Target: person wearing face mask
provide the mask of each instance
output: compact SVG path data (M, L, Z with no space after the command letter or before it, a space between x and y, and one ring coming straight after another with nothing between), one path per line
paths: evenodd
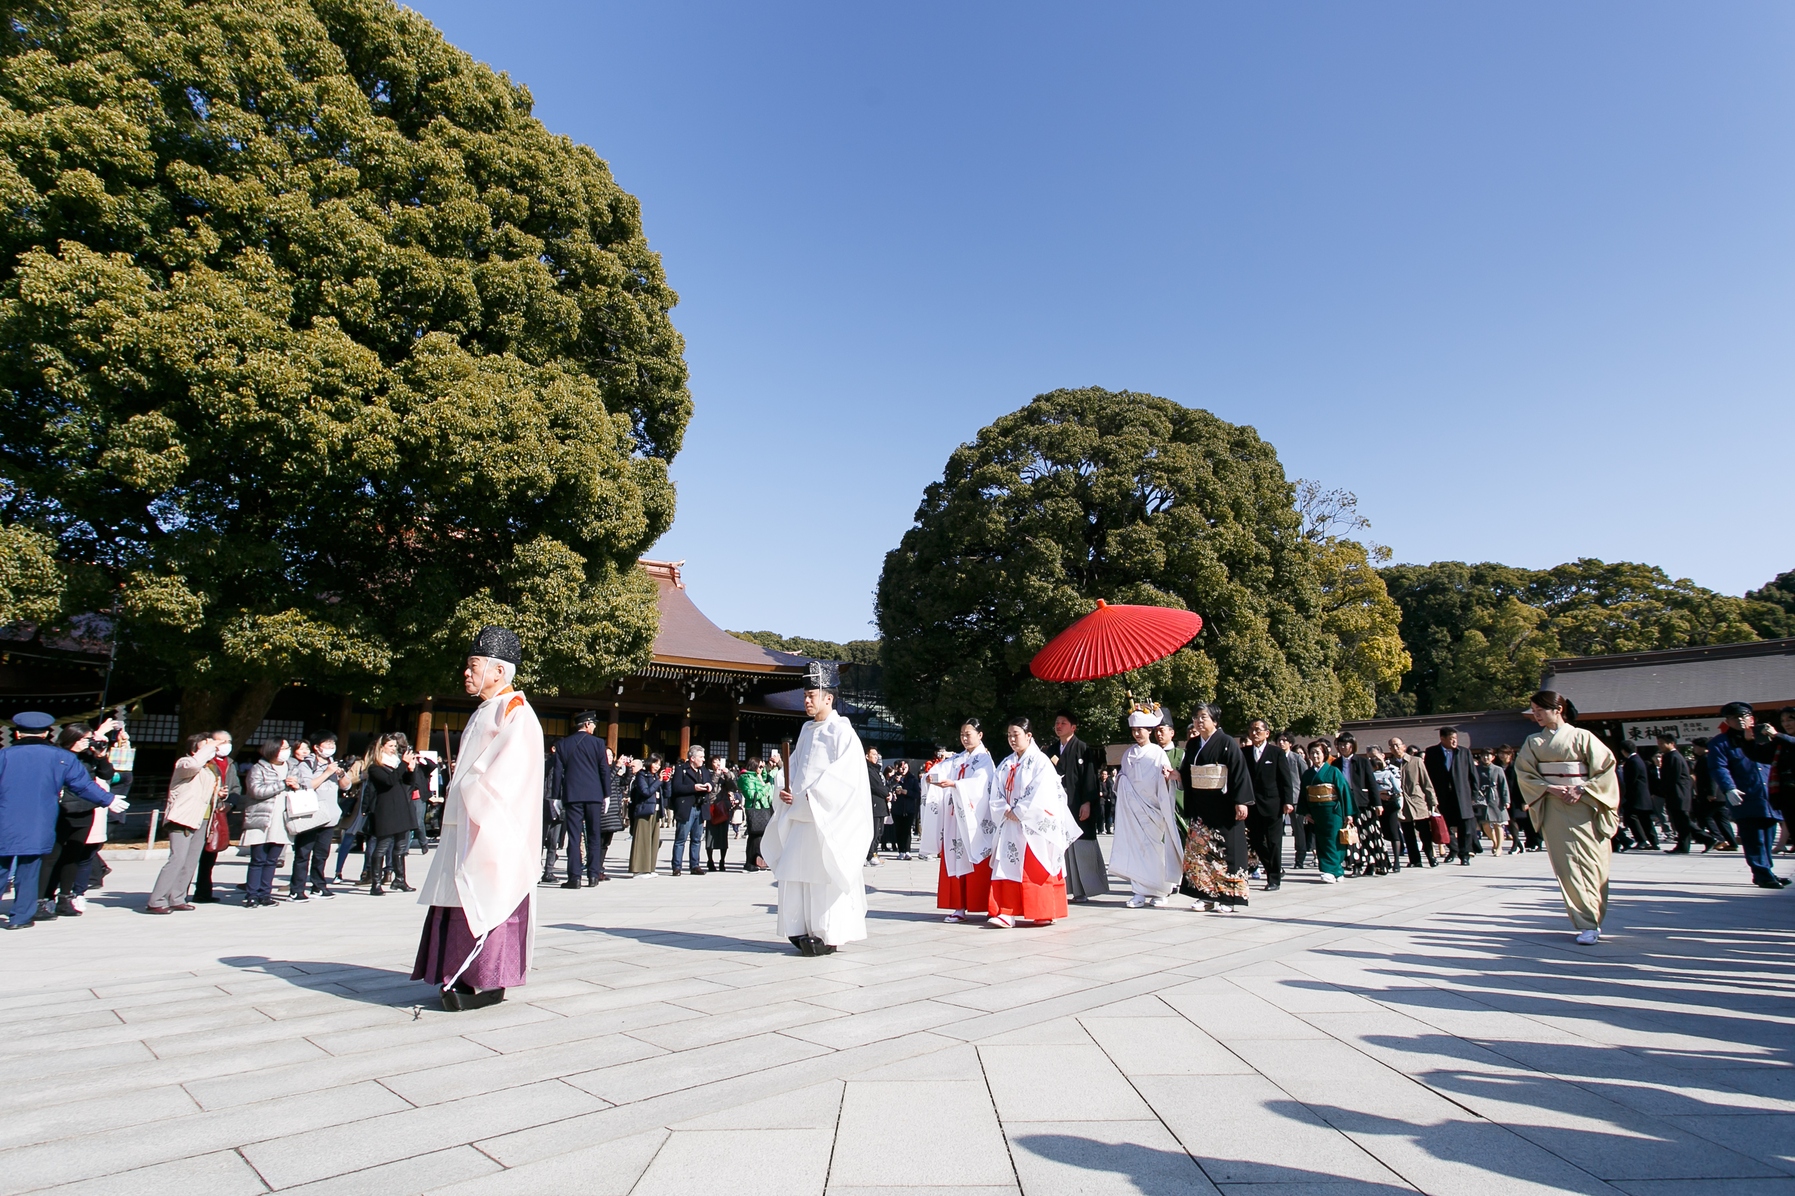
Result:
M90 882L94 861L106 834L105 816L79 795L65 790L60 800L61 812L57 821L57 848L44 865L39 918L78 917L85 912L84 894ZM105 734L118 726L116 721L108 719L98 731L83 722L65 725L57 738L60 746L74 753L96 782L109 791L116 776L108 758L109 741ZM127 806L120 798L111 807L121 811Z
M14 745L0 750L0 870L13 873L14 896L7 928L20 931L36 925L42 862L56 846L56 825L62 808L59 802L72 793L92 807L105 807L117 800L94 780L88 769L70 752L47 742L55 720L46 712L28 711L14 715Z
M245 903L246 908L274 906L273 885L286 845L292 841L287 827L288 797L301 786L291 770L292 752L286 739L264 741L249 774L244 810L244 828L241 844L250 848Z
M176 761L170 782L162 823L167 835L169 857L155 879L146 908L148 914L162 914L196 908L186 897L196 870L207 827L223 791L222 779L211 765L215 755L215 743L209 732L188 735L183 756Z
M1723 707L1721 731L1708 740L1705 762L1715 791L1730 810L1754 885L1777 890L1792 883L1774 872L1772 849L1783 814L1770 800L1769 773L1780 745L1795 745L1795 736L1774 733L1768 725L1758 723L1752 706L1745 702L1732 702Z
M309 893L328 898L335 896L326 884L325 869L335 825L340 818L339 781L343 771L335 759L335 735L328 733L315 733L313 742L301 741L294 745L291 772L298 785L288 798L288 828L295 850L289 889L289 900L306 901Z
M215 748L209 766L220 776L222 801L228 807L238 806L242 793L240 774L233 765L233 744L231 731L218 729L210 734ZM202 844L192 899L197 904L217 902L213 889L213 870L219 853L204 846L210 837L210 827L202 828ZM227 847L229 841L228 818L221 820L226 828L223 839Z

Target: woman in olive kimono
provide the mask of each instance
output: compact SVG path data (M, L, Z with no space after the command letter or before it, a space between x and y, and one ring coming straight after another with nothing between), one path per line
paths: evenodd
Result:
M1614 754L1591 733L1571 724L1576 712L1569 702L1554 691L1540 691L1532 696L1529 713L1541 729L1527 737L1514 761L1515 773L1531 820L1543 836L1579 944L1589 945L1597 942L1608 905L1611 842L1618 828L1620 796Z
M1316 849L1317 863L1323 883L1337 883L1345 873L1343 848L1340 842L1340 831L1351 808L1352 800L1343 776L1329 760L1325 741L1315 740L1307 749L1309 765L1302 774L1299 813L1313 828L1311 839Z

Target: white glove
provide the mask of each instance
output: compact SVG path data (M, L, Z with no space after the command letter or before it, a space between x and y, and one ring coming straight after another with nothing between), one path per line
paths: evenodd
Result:
M1727 791L1724 797L1725 804L1730 807L1736 807L1742 804L1743 800L1743 792L1737 789L1732 789Z
M122 814L130 808L128 801L123 796L115 798L106 808L111 812Z

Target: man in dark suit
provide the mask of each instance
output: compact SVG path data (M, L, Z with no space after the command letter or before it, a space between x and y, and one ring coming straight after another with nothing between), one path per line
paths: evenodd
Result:
M1677 835L1674 853L1690 853L1692 837L1710 846L1714 841L1709 834L1694 825L1691 815L1694 790L1693 774L1689 762L1678 749L1675 734L1667 732L1657 735L1659 747L1658 770L1658 793Z
M567 837L567 877L561 887L579 889L583 875L588 886L607 880L602 862L611 836L601 826L612 796L612 770L607 744L595 735L597 712L588 711L575 715L575 732L556 743L552 756L554 777L551 785L562 801Z
M1108 892L1107 875L1096 839L1103 812L1098 753L1077 737L1077 722L1068 710L1060 710L1052 722L1057 745L1049 752L1061 780L1068 807L1084 834L1069 847L1065 877L1068 899L1075 902Z
M1655 851L1660 848L1653 819L1654 801L1653 791L1655 776L1652 761L1647 758L1643 749L1636 749L1623 759L1621 766L1621 806L1622 820L1630 848L1648 848Z
M1425 751L1423 761L1439 803L1439 809L1450 830L1451 848L1462 866L1469 866L1469 857L1479 837L1473 810L1476 792L1471 773L1472 762L1468 748L1461 748L1459 733L1455 727L1442 727L1439 732L1439 743Z
M1269 725L1261 718L1248 723L1246 740L1241 745L1250 773L1255 801L1248 814L1247 829L1250 844L1258 855L1266 875L1265 891L1276 891L1281 888L1283 828L1285 817L1294 811L1296 802L1296 776L1285 765L1283 749L1271 741Z
M871 794L873 832L866 859L868 864L877 865L879 861L877 850L886 829L885 820L890 814L890 791L883 772L880 753L874 748L867 748L865 755L867 764Z

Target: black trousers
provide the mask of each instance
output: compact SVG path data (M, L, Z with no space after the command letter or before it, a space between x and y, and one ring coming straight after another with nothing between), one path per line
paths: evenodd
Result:
M604 857L611 837L599 828L604 803L590 802L569 802L564 805L566 836L567 879L571 880L583 876L594 883L604 872Z
M1480 833L1475 820L1470 818L1460 819L1446 817L1450 835L1450 853L1456 855L1461 862L1468 863L1470 855L1476 846Z
M393 884L407 884L405 871L406 845L410 831L404 831L394 835L379 836L375 839L373 849L369 855L371 882L372 887L382 887L384 871L391 870Z
M1399 801L1381 806L1380 825L1389 847L1391 871L1399 871L1401 867L1400 854L1396 846L1403 841L1403 823L1401 817L1401 803Z
M1430 823L1404 820L1401 823L1401 841L1406 849L1410 867L1422 867L1424 863L1423 855L1430 861L1433 857L1433 847L1430 836Z
M1517 801L1512 803L1509 811L1511 834L1517 842L1528 851L1537 850L1541 847L1543 841L1539 831L1534 825L1524 805Z
M1633 846L1645 846L1657 851L1660 846L1650 810L1627 810L1624 817L1625 825Z
M1283 816L1281 812L1274 816L1264 816L1254 810L1249 812L1247 823L1247 832L1250 845L1259 857L1268 884L1281 884L1281 864L1283 829Z
M297 897L306 892L309 883L311 890L319 892L326 890L325 863L329 855L335 825L323 825L293 835L294 858L289 890L292 897Z
M218 858L218 853L202 850L197 870L192 900L199 902L208 902L214 900L213 883L213 870Z
M1689 812L1673 802L1668 805L1667 812L1676 834L1676 852L1689 852L1691 839L1711 845L1714 841L1707 831L1695 825Z
M1737 843L1739 838L1727 814L1723 803L1708 801L1697 801L1693 823L1714 838L1714 842Z

